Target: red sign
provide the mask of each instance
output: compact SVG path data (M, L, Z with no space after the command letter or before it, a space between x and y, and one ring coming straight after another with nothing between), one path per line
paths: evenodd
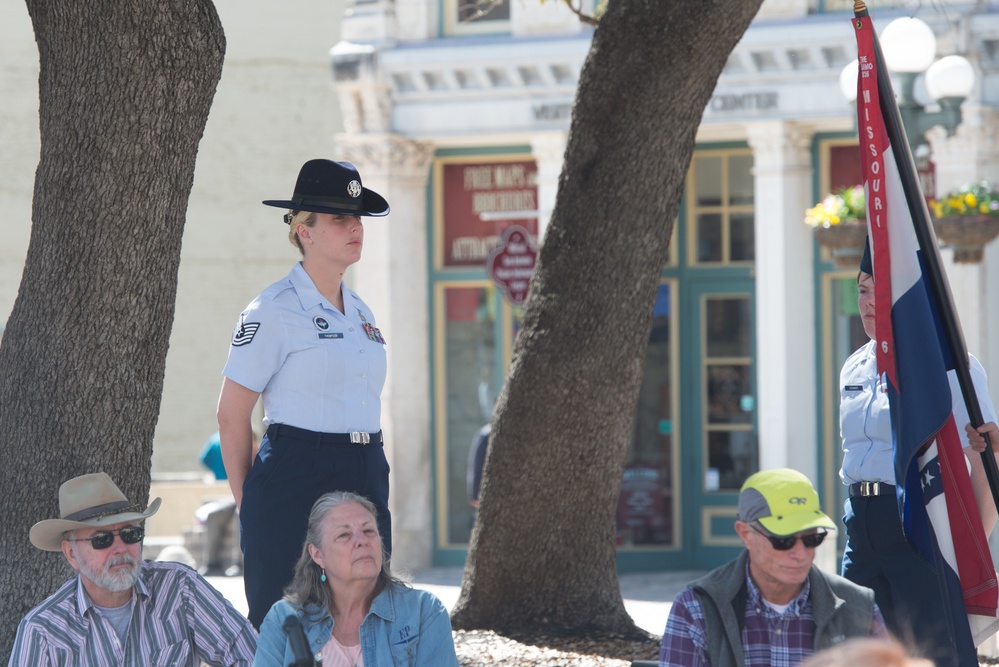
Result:
M532 246L527 230L519 225L511 225L505 229L499 244L489 255L486 265L490 279L494 281L513 305L522 305L526 297L530 280L533 274L537 255L536 249Z
M536 241L538 232L537 167L533 161L492 162L444 164L442 175L442 232L437 238L440 245L439 255L444 267L481 267L500 240L503 230L513 224L522 224Z

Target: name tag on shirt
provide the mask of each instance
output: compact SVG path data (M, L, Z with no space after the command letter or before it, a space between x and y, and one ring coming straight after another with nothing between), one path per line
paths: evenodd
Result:
M844 387L844 391L861 391L863 390L863 386L861 385L845 385Z
M322 332L318 333L319 340L332 339L343 339L344 334L339 332Z

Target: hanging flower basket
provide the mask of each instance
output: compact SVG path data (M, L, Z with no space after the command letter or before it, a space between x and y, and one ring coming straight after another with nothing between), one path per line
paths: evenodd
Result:
M960 263L980 263L983 259L983 250L985 245L999 235L999 216L982 214L967 216L951 216L934 219L933 224L938 238L942 245L952 247L954 261Z
M857 268L862 255L867 232L865 200L863 187L858 185L827 194L821 201L805 212L805 223L812 227L819 243L830 251L831 258L837 268Z
M857 268L860 263L868 230L865 218L855 220L844 220L839 224L828 227L816 227L814 231L819 244L829 250L832 261L837 268Z
M942 245L953 248L955 262L964 263L980 263L983 258L983 247L999 234L999 190L993 185L984 181L965 185L948 193L939 199L931 200L930 207L934 216L933 224L938 238Z

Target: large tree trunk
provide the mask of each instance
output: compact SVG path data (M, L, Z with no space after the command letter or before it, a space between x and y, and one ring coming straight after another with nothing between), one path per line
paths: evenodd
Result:
M58 516L57 497L60 482L77 475L104 469L134 502L147 503L154 429L157 420L174 305L182 234L198 146L221 72L225 43L221 24L211 0L27 0L40 55L40 161L36 175L30 243L20 289L0 347L0 515L0 563L2 655L9 653L19 619L67 578L62 556L40 552L28 543L28 529L37 520Z
M624 610L615 568L615 509L632 428L655 295L700 119L726 61L762 1L699 0L688 2L611 0L596 32L581 76L556 204L530 290L510 372L496 408L477 521L473 533L461 594L451 619L456 628L527 629L579 633L607 632L642 635Z

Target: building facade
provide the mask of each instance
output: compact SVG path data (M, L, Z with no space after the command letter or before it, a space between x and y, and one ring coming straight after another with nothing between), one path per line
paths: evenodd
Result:
M395 563L410 568L464 563L473 512L466 493L469 451L502 386L520 324L521 306L492 279L486 265L506 229L516 226L540 245L555 200L576 89L593 32L560 2L509 1L479 16L467 14L483 6L451 0L363 0L288 4L217 1L229 42L225 68L200 153L184 239L177 307L153 459L155 478L197 470L197 451L215 428L214 412L229 336L240 310L266 285L284 275L296 258L279 217L259 200L290 196L299 165L321 155L356 163L367 185L387 197L393 209L388 219L367 221L364 257L347 279L375 312L388 343L389 370L383 397L383 423L390 462ZM864 340L856 315L855 268L837 266L801 219L824 192L859 182L854 109L839 91L839 72L856 54L849 3L842 0L768 0L729 59L703 117L659 289L631 447L618 508L619 565L623 570L704 568L729 558L739 543L731 528L741 480L757 469L789 465L816 480L828 513L839 514L838 372L843 359ZM999 14L987 3L935 3L936 10L888 0L870 5L878 27L913 11L937 33L939 55L962 53L974 63L979 78L953 137L937 127L927 137L937 190L980 179L999 180ZM24 7L0 9L6 69L0 71L4 187L0 191L5 243L0 246L0 319L11 311L27 243L33 173L37 160L37 56ZM999 361L999 250L991 243L979 264L945 263L970 350L990 369Z
M840 512L837 373L846 356L864 342L856 311L856 267L839 268L803 222L803 212L828 191L860 182L854 108L839 90L839 74L856 55L850 2L769 0L733 53L706 108L658 295L631 450L618 509L619 566L623 569L692 568L722 562L739 543L731 528L738 488L747 475L760 468L790 466L815 478L831 514ZM509 3L470 21L462 13L474 6L449 0L397 0L393 2L355 2L343 20L342 39L331 51L333 77L345 120L336 151L359 165L366 181L394 202L390 220L367 250L368 268L356 283L395 335L385 399L394 470L393 494L422 532L405 543L437 565L464 561L472 516L465 489L469 448L500 390L520 321L520 307L492 280L486 265L504 230L516 224L541 243L555 199L578 77L593 33L560 3ZM975 63L979 79L954 137L937 127L927 135L933 166L924 174L944 190L969 181L997 176L994 45L999 19L988 5L948 4L940 11L916 11L936 32L940 55L961 52ZM994 246L980 265L955 264L944 254L969 346L988 368L996 350ZM910 3L883 3L871 9L880 27L913 11Z

